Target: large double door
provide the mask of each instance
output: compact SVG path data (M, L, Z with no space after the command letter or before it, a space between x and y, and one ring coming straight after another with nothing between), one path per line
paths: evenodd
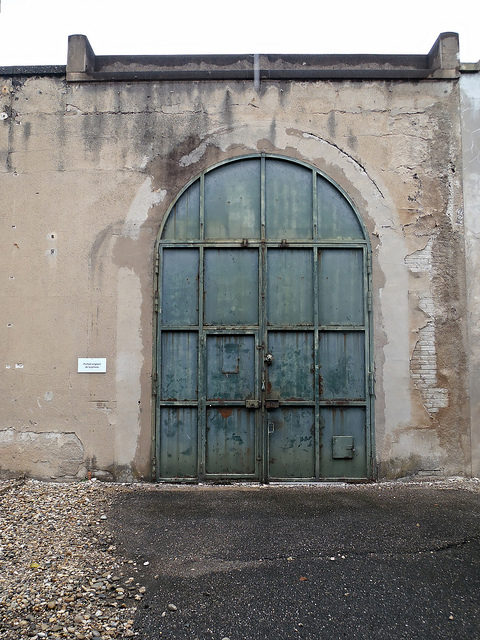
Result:
M165 480L314 480L340 478L367 478L371 473L370 403L371 379L369 360L368 247L355 213L343 195L313 169L281 159L260 157L239 160L209 171L186 189L172 209L158 246L158 291L156 409L156 476Z

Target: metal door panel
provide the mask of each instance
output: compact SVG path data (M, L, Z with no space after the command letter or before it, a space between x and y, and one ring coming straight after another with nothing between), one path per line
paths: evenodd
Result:
M200 181L198 180L182 194L173 207L166 222L163 233L163 239L170 240L198 239L200 235L199 213L200 209Z
M219 406L208 408L207 413L206 442L206 474L223 475L253 475L255 471L255 431L256 411L235 407Z
M265 170L265 189L266 229L267 237L279 239L312 239L312 205L313 191L312 184L313 176L312 171L302 166L293 164L282 160L267 159Z
M320 368L319 377L319 391L320 399L365 400L365 337L363 331L349 332L332 331L319 333L319 364Z
M258 325L258 249L219 249L207 248L205 252L204 283L205 293L205 306L204 310L205 324L210 325Z
M168 365L161 368L160 399L168 401L185 401L197 399L197 357L198 336L197 332L163 331L161 338L161 357Z
M250 159L240 163L232 163L221 166L216 171L205 174L205 237L209 239L231 238L229 239L260 238L260 159Z
M292 332L283 331L279 332L270 331L268 337L268 352L273 355L273 362L268 368L267 397L293 401L298 400L314 400L314 373L313 332L298 331Z
M333 248L319 250L318 266L319 272L319 325L364 325L364 287L363 264L363 249Z
M207 335L206 348L207 394L207 400L242 400L255 397L255 339L253 335Z
M322 442L321 455L321 475L325 478L360 478L365 477L366 462L365 407L320 407L320 429ZM353 458L339 459L333 459L334 436L353 436Z
M281 408L267 413L267 421L269 444L269 475L271 479L304 478L313 478L315 474L315 446L314 409L306 407L297 407L295 408Z
M199 253L197 249L185 249L165 248L163 252L162 285L162 303L161 322L165 325L198 325L198 287Z
M314 169L283 159L261 156L225 163L205 172L183 192L171 209L159 244L158 279L157 369L156 442L157 478L190 480L242 478L266 481L337 478L366 478L371 472L371 401L373 390L369 349L370 334L369 251L362 225L347 198Z
M163 478L194 478L197 474L197 409L189 407L162 407L159 412L159 420L160 432L158 457L159 461L159 475Z
M361 226L355 213L350 205L343 195L327 180L321 176L317 176L317 226L319 239L354 239L363 240L364 236Z
M269 249L267 255L267 316L269 325L288 325L313 324L313 255L311 249L281 249Z

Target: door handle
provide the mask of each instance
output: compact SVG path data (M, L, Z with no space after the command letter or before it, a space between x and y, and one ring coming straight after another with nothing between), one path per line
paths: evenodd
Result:
M275 423L270 421L267 423L268 433L268 434L272 434L274 432L275 428Z

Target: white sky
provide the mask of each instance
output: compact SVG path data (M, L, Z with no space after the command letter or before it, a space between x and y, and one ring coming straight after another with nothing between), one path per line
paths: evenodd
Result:
M441 31L457 31L460 35L460 57L462 62L476 62L480 57L480 0L322 0L202 0L62 0L0 0L0 65L39 65L66 64L68 34L81 33L87 35L96 54L273 53L427 53Z

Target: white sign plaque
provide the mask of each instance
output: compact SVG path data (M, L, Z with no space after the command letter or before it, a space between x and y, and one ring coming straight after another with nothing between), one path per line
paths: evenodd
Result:
M106 358L94 358L78 357L78 366L77 373L106 373Z

